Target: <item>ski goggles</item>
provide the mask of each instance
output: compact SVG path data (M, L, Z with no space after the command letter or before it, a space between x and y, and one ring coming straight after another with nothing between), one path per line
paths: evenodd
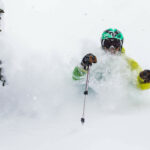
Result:
M114 38L107 38L109 39L105 39L102 44L103 46L104 47L108 49L112 46L116 49L119 48L123 47L122 46L122 42L118 39Z

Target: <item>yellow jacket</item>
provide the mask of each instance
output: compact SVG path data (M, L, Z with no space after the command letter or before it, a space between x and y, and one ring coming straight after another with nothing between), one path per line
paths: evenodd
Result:
M137 79L137 87L141 89L141 90L145 90L150 88L150 83L144 83L144 80L139 76L141 75L139 75L142 70L142 69L136 61L126 56L126 59L128 63L131 68L131 70L133 70L137 71L138 74ZM126 49L122 48L122 54L125 55L125 50Z
M142 69L136 61L130 58L125 55L125 50L126 49L122 48L122 55L124 55L126 60L127 60L127 62L129 65L132 71L136 71L138 73L137 80L137 88L142 89L140 90L145 90L150 88L150 83L144 83L144 80L139 76L141 75L139 75L142 70ZM83 77L87 72L87 71L79 67L75 67L75 69L74 69L72 78L75 80L79 80L83 78Z

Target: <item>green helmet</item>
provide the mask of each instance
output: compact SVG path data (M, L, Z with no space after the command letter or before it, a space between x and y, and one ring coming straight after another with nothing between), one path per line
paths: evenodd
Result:
M110 28L106 30L102 33L101 42L103 48L107 46L105 46L105 41L112 40L119 41L120 43L120 50L122 48L123 42L124 39L122 34L119 30Z

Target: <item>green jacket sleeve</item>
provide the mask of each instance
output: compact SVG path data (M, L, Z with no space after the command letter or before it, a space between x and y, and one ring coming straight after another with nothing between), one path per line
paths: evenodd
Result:
M139 76L141 75L139 75L142 70L142 69L137 62L130 58L127 58L128 63L131 68L131 70L136 70L138 74L137 79L137 87L142 90L150 89L150 83L144 83L144 80Z
M73 80L79 80L83 79L85 75L85 74L88 72L80 67L76 66L73 71L73 72L72 76Z

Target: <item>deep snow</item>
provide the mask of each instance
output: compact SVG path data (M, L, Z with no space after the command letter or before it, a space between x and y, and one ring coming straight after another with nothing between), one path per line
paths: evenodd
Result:
M150 22L148 19L150 15L149 4L148 0L139 1L119 0L114 1L108 0L75 0L54 0L21 0L4 0L1 5L5 12L2 16L1 25L2 31L0 35L1 58L3 62L4 73L8 82L6 87L0 87L0 150L57 150L61 149L68 150L97 150L101 149L106 150L150 150L149 140L150 136L150 123L149 119L150 111L150 91L139 91L133 88L126 87L126 80L120 78L116 84L116 78L112 76L112 80L101 83L94 81L92 75L90 82L96 94L90 93L87 98L86 113L86 122L83 127L80 122L84 95L79 83L75 83L71 78L73 69L81 60L86 53L91 52L97 55L99 64L92 67L93 72L97 70L97 66L102 68L102 62L108 62L108 57L104 56L101 59L100 36L103 31L110 27L115 27L119 29L123 32L125 39L124 45L127 55L135 59L141 65L143 69L150 69L149 56L149 28ZM122 60L115 59L114 64L117 64L116 71L126 65ZM125 86L118 87L121 81ZM105 89L111 84L110 88Z

